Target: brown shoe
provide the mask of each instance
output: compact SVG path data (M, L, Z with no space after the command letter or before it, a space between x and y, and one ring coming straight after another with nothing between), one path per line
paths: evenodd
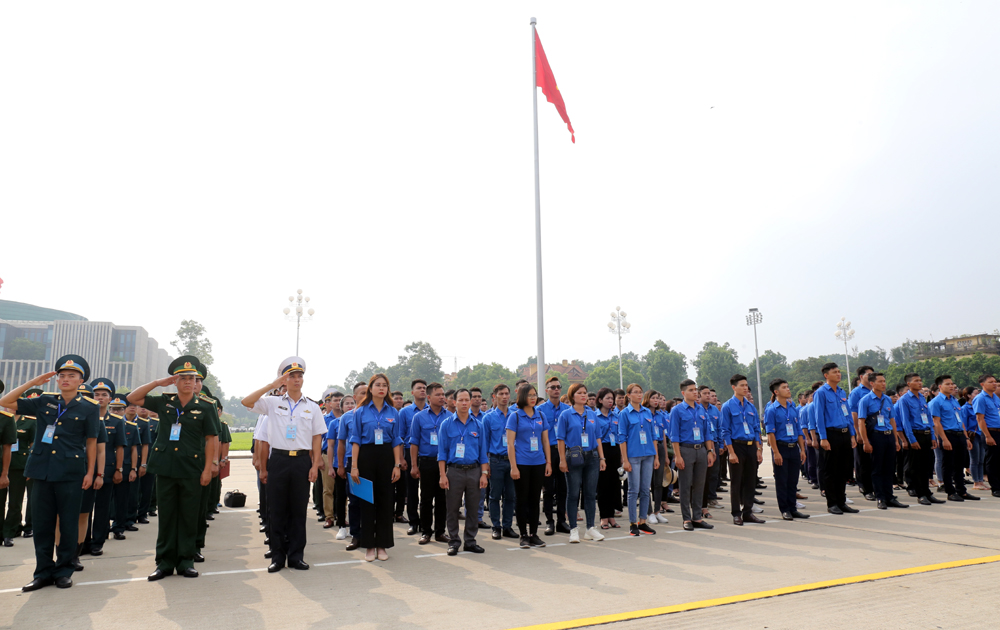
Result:
M808 498L807 496L803 495L800 493L796 493L796 498L799 500L807 500Z
M431 542L431 536L427 534L423 534L419 540L418 543L420 545L425 545Z
M744 524L743 520L740 515L739 517L738 515L733 517L733 521L734 525L741 526Z
M758 518L755 514L751 514L743 518L744 523L745 522L761 524L765 523L767 521Z

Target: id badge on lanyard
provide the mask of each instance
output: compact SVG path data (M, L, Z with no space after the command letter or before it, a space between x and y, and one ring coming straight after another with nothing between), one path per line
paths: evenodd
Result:
M610 431L609 433L610 437L610 445L615 447L616 443L616 435L614 431Z
M464 459L465 453L465 446L464 442L459 442L455 444L455 455L456 459Z
M883 429L886 425L885 418L885 414L882 412L880 412L878 418L878 426Z
M502 444L504 448L508 447L508 440L507 436L506 431L502 434Z
M530 438L530 451L534 452L538 451L538 439L536 436L532 435Z
M926 426L927 424L928 426L928 420L926 412L922 412L921 415L922 424Z
M589 435L585 430L581 435L581 446L584 448L588 448L590 447L589 440Z
M45 430L42 438L42 442L46 444L52 444L56 425L52 424L47 426Z
M293 424L289 424L286 428L286 439L291 440L295 440L297 432L297 427Z
M793 437L795 434L794 427L793 423L789 422L786 422L786 436L789 437Z
M383 430L380 428L376 428L374 431L374 444L379 445L383 445Z
M180 410L175 409L177 416L177 422L171 425L169 437L169 441L178 441L180 437L181 432L181 428L180 417L181 413Z
M746 434L746 435L750 436L750 430L747 422L744 420L742 424L743 424L743 428Z
M693 437L694 442L697 443L702 442L701 435L701 430L699 426L695 424L692 429Z
M439 445L438 444L438 436L436 431L432 431L430 435L430 445L435 446Z
M641 444L643 445L647 444L647 440L646 433L644 429L640 429L639 433L640 443Z

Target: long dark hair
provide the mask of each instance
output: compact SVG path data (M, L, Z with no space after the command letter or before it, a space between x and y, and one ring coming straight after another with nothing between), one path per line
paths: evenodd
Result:
M357 404L358 409L365 406L373 400L372 392L373 390L372 386L376 380L380 378L385 380L387 387L387 391L386 398L391 398L391 394L389 392L391 389L391 385L387 376L383 373L376 373L368 381L366 393L361 402Z

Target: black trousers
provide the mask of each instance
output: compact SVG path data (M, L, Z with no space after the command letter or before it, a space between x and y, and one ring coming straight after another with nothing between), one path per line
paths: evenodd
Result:
M308 476L312 464L308 451L292 457L272 449L267 465L268 472L266 484L270 546L272 553L271 560L280 566L284 566L286 562L302 561L306 542L306 513L308 505L310 487Z
M894 471L896 459L896 439L890 430L888 434L869 426L867 433L873 449L870 455L872 466L871 473L872 491L878 501L888 501L894 498L893 487Z
M623 510L622 493L622 485L618 470L621 466L621 452L619 447L604 443L604 451L606 462L606 469L599 472L598 481L598 503L601 519L615 518L615 511Z
M103 546L107 540L110 528L110 510L114 492L113 476L115 468L105 468L104 475L104 483L96 495L93 515L92 534L92 544L99 546Z
M155 475L148 473L138 480L140 490L140 494L138 514L139 518L144 518L152 511L153 499L153 491Z
M558 465L553 465L552 476L544 477L543 494L543 508L547 523L566 523L566 502L567 486L565 474L558 469ZM550 462L559 462L559 457L557 445L550 445ZM557 518L558 522L553 520L553 507Z
M420 480L413 478L410 472L415 463L410 461L410 452L407 447L404 451L404 458L407 463L408 469L402 476L402 480L406 485L406 515L411 527L415 527L419 528L420 520L419 504L420 488Z
M916 493L915 497L925 497L930 496L929 479L933 473L935 459L932 447L932 439L930 430L913 432L916 438L919 449L910 448L907 452L906 462L904 472L908 488Z
M849 429L839 429L827 428L827 440L830 446L830 450L826 451L824 472L824 487L828 507L841 506L846 505L846 481L851 477L854 463L853 452L851 445L851 435Z
M1000 429L988 429L991 436L995 442L995 446L990 446L986 444L985 470L992 492L1000 492Z
M730 476L731 512L733 516L747 517L751 516L757 478L758 467L756 442L732 442L733 450L739 460L736 464L729 462Z
M521 478L514 480L516 499L516 515L519 532L522 537L537 534L539 519L539 500L545 478L545 464L536 465L519 465L518 470Z
M425 535L443 535L445 531L447 510L446 501L446 492L439 486L440 474L436 456L418 457L418 467L420 474L419 484L420 492L420 525L421 533Z
M782 514L796 511L796 486L801 464L801 452L796 443L777 442L778 452L783 459L782 464L778 466L772 459L776 493L779 510Z
M122 481L118 484L113 484L113 493L112 497L113 505L113 516L112 531L119 534L124 533L127 522L127 514L129 493L128 468L122 474Z
M945 436L949 441L952 447L950 451L942 447L942 466L944 487L948 495L955 494L963 496L967 493L964 477L964 471L969 465L970 461L967 441L963 432L946 431Z
M34 528L34 544L36 563L33 579L44 579L73 576L74 570L70 563L76 555L78 543L78 525L83 492L80 479L69 481L52 482L35 479L31 489L32 517ZM57 516L59 521L60 541L57 548L55 544L55 532Z
M871 454L864 452L863 444L859 440L854 452L854 464L855 476L859 491L864 495L873 494L872 476L872 465Z
M895 458L895 483L901 486L905 483L905 467L907 456L909 449L903 449L896 451Z
M360 501L360 546L367 549L376 548L393 548L394 495L393 483L390 478L396 462L391 444L362 444L359 450L357 467L358 465L359 476L372 481L374 502ZM441 506L446 503L442 499Z
M334 506L335 522L338 527L346 527L346 510L348 490L346 479L342 478L338 474L335 478L334 483Z

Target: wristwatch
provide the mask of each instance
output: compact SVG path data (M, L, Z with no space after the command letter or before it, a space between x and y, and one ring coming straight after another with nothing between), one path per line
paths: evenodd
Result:
M121 467L120 466L117 470L118 473L122 473L123 472L123 468Z
M144 464L141 464L141 468L145 469L147 468L147 464L146 463L142 463Z
M97 473L97 476L103 478L104 476L104 474L102 473Z
M137 472L138 470L138 469L133 467L131 470L133 472Z

